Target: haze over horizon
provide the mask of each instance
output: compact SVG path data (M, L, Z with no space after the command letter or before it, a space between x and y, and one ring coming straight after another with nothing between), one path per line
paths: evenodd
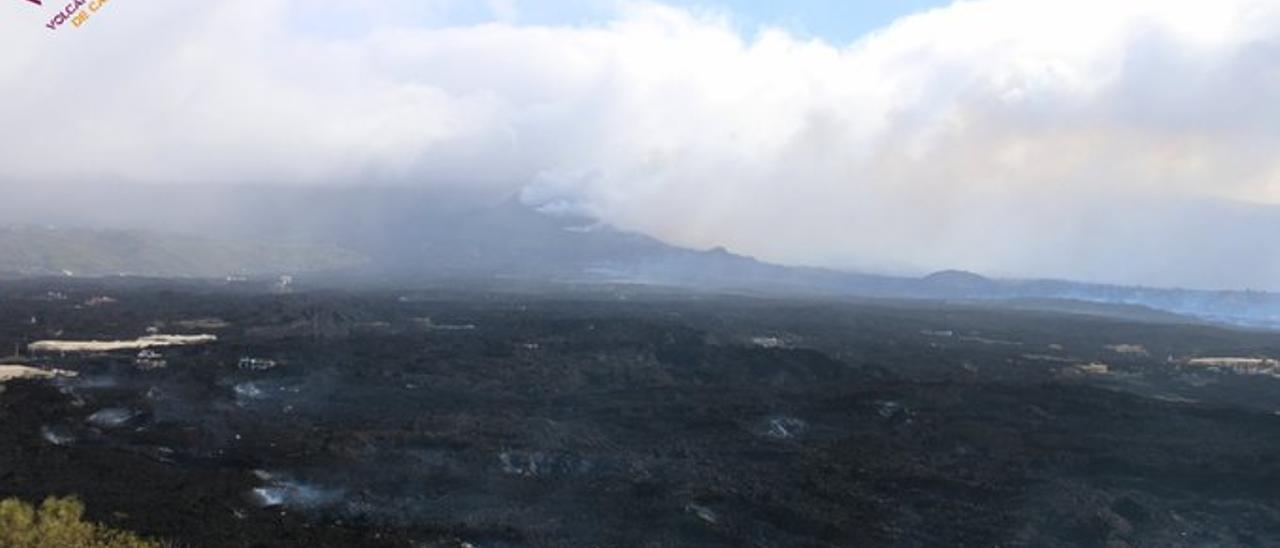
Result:
M784 9L758 2L417 1L288 3L278 0L164 4L114 0L79 28L44 29L56 7L10 1L0 12L0 125L19 129L0 136L0 193L50 195L41 207L6 213L29 223L64 204L57 198L78 188L91 195L135 185L241 185L409 187L515 196L550 213L570 212L700 250L719 246L772 262L880 272L919 273L954 268L1007 277L1041 277L1155 286L1280 290L1280 255L1271 251L1280 218L1280 4L1246 0L1214 2L996 0L840 3L811 0Z

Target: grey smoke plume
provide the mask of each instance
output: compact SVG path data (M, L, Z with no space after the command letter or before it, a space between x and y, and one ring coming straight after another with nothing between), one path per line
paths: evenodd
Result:
M590 23L568 26L520 23L520 3L498 2L490 22L460 24L449 19L449 2L315 2L305 9L284 0L228 0L217 3L115 3L83 27L50 33L35 15L0 21L0 125L17 129L0 135L0 186L265 183L288 185L418 185L515 192L539 208L588 213L612 224L692 247L718 246L780 262L907 272L956 266L998 275L1067 277L1130 283L1277 288L1280 260L1270 249L1280 191L1280 6L1272 2L975 0L905 18L852 44L833 44L769 29L742 32L727 17L644 2L611 3Z

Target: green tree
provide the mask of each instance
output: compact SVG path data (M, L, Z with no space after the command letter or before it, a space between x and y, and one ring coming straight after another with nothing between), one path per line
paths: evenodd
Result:
M84 505L75 497L59 498L49 497L37 508L18 499L7 499L0 502L0 548L159 548L161 544L146 540L131 533L115 530L83 520Z

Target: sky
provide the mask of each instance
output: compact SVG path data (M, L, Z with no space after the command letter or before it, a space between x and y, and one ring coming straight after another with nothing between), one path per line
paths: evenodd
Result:
M741 33L752 34L764 28L782 29L797 37L822 39L834 44L848 44L905 16L935 8L946 6L949 2L942 0L804 0L785 2L766 0L714 1L700 0L682 0L668 3L687 9L722 13L727 15L732 25Z
M773 0L670 0L663 3L696 14L720 18L738 33L748 37L766 29L782 29L797 37L822 39L835 44L848 44L905 16L950 4L947 0L796 0L785 2ZM478 24L497 21L527 25L588 25L606 22L617 13L617 3L607 0L477 0L430 1L423 2L400 2L395 9L397 22L401 24L408 22L419 28L433 28ZM337 18L333 12L319 11L294 15L308 21L308 25L336 34L347 34L353 29L351 12L341 12Z
M1162 286L1280 289L1280 256L1273 241L1280 218L1280 4L1262 0L1181 1L1015 0L840 2L581 0L384 0L157 2L110 0L78 27L43 28L58 7L7 0L0 10L0 191L56 185L186 184L383 185L487 189L553 213L572 212L688 247L728 249L774 262L895 273L961 268L1003 277L1048 277Z

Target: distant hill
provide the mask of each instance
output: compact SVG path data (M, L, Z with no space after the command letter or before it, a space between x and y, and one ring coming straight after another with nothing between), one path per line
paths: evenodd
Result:
M1150 288L1050 280L999 280L968 271L946 270L921 277L890 276L766 263L722 248L699 250L676 247L648 236L619 230L588 218L546 214L511 197L406 188L178 187L117 188L108 196L72 196L64 209L42 213L44 221L71 226L117 226L131 230L20 228L0 229L0 272L45 276L66 271L85 276L215 277L285 273L341 272L327 277L330 283L373 283L407 287L419 284L480 283L500 287L526 282L537 284L640 284L712 291L869 298L969 300L999 302L1009 305L1177 321L1166 314L1146 314L1145 309L1235 325L1280 328L1280 295L1264 292ZM24 211L38 207L11 201L0 205L0 215L20 219ZM173 229L204 237L172 236ZM267 240L305 243L248 243ZM146 216L125 213L142 210Z
M207 239L133 230L96 230L24 226L20 227L0 227L0 272L21 275L42 275L184 277L216 278L231 275L251 276L336 270L360 265L364 259L358 254L331 245L269 243Z
M972 272L957 270L945 270L927 275L921 281L926 285L937 289L946 290L973 291L988 291L994 289L997 284L992 280Z

